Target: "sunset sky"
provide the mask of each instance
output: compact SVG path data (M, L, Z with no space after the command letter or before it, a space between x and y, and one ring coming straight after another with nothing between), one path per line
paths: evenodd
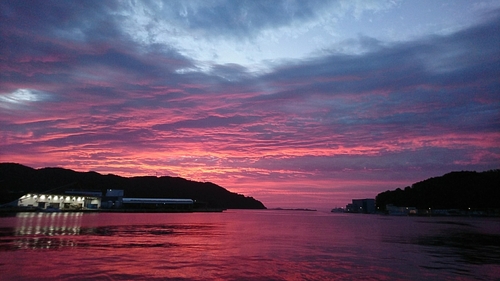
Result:
M3 1L0 6L0 162L15 162L35 168L58 167L125 176L152 175L178 176L193 180L213 182L231 191L254 197L269 207L330 208L344 206L354 198L373 198L379 193L453 171L468 170L482 171L500 168L500 1L451 0L377 1L364 0L308 1Z

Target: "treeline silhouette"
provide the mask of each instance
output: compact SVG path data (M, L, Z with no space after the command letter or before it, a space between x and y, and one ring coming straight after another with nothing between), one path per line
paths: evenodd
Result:
M26 193L57 192L64 192L64 190L93 190L100 191L104 194L107 189L123 189L126 197L159 198L186 198L196 200L208 208L237 209L265 209L264 205L259 201L253 198L231 192L213 183L192 181L177 177L161 176L163 177L145 176L128 178L110 174L104 175L94 172L77 172L72 170L60 168L50 168L34 169L17 163L0 163L0 204L7 203L17 199Z
M386 204L392 204L399 207L415 207L418 209L461 209L465 210L470 209L500 209L500 170L489 170L491 171L479 172L464 171L458 172L452 172L439 177L430 178L407 187L403 190L399 188L395 190L382 192L376 196L376 204L381 210L385 210Z

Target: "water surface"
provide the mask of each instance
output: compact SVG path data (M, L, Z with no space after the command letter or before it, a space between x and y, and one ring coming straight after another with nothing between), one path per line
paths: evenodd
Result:
M7 280L132 280L337 280L500 280L500 220L489 218L417 217L393 217L373 215L337 214L322 212L264 210L254 211L230 211L220 213L39 213L19 213L13 216L0 218L0 279Z

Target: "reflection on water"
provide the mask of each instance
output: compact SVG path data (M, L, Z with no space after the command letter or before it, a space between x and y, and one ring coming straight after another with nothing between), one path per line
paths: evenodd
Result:
M60 235L78 235L80 230L81 220L83 213L77 212L79 213L67 212L61 213L57 212L53 213L39 213L32 212L28 213L17 213L15 217L19 218L16 221L15 236L43 235L47 236Z
M14 228L0 228L0 250L28 249L47 249L65 247L75 247L75 242L71 239L66 239L62 236L71 236L80 235L81 230L80 223L83 213L39 213L32 212L28 213L17 213Z
M479 231L472 225L467 223L459 222L439 221L438 223L452 225L464 226L457 229L448 229L439 233L434 233L421 236L416 238L414 242L419 245L425 246L430 255L439 257L448 255L453 257L461 263L472 264L496 264L500 265L500 233L483 233Z
M337 214L315 212L243 211L230 211L222 213L161 214L18 213L15 217L0 217L0 272L5 280L51 279L80 280L129 280L134 279L165 280L360 280L496 280L500 274L500 222L494 219L385 217L381 216Z
M180 225L176 224L166 225L113 225L86 227L82 225L83 212L32 213L18 213L15 228L0 228L0 250L39 249L52 249L68 247L117 248L158 247L171 247L176 245L170 242L159 242L154 239L154 236L163 236L168 235L172 236L187 235L204 235L211 232L215 226L208 224L198 224ZM99 238L99 236L113 237L112 240Z

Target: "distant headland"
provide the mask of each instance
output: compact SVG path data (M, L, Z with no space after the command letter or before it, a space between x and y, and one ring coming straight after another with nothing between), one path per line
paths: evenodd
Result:
M344 208L334 208L330 212L339 213L374 213L396 215L441 215L446 216L450 215L481 216L500 216L500 169L482 172L466 171L452 172L439 177L433 177L406 187L404 189L398 188L395 190L382 192L377 195L375 199L371 198L363 199L353 199L351 204L349 204Z
M59 189L72 190L90 190L104 192L110 189L122 189L127 197L140 198L188 198L202 204L204 208L221 209L267 209L262 203L254 198L231 192L222 187L210 182L197 182L178 177L171 177L167 176L157 177L153 176L123 177L111 174L103 175L96 172L77 172L69 169L59 168L48 168L34 169L17 163L0 163L0 204L11 202L28 193L40 193Z
M392 205L402 207L410 206L419 209L460 209L464 210L473 209L500 209L500 170L491 170L483 172L464 171L458 172L452 172L439 177L433 177L406 187L403 189L399 188L392 191L387 191L380 193L376 196L376 206L384 210L387 205Z

